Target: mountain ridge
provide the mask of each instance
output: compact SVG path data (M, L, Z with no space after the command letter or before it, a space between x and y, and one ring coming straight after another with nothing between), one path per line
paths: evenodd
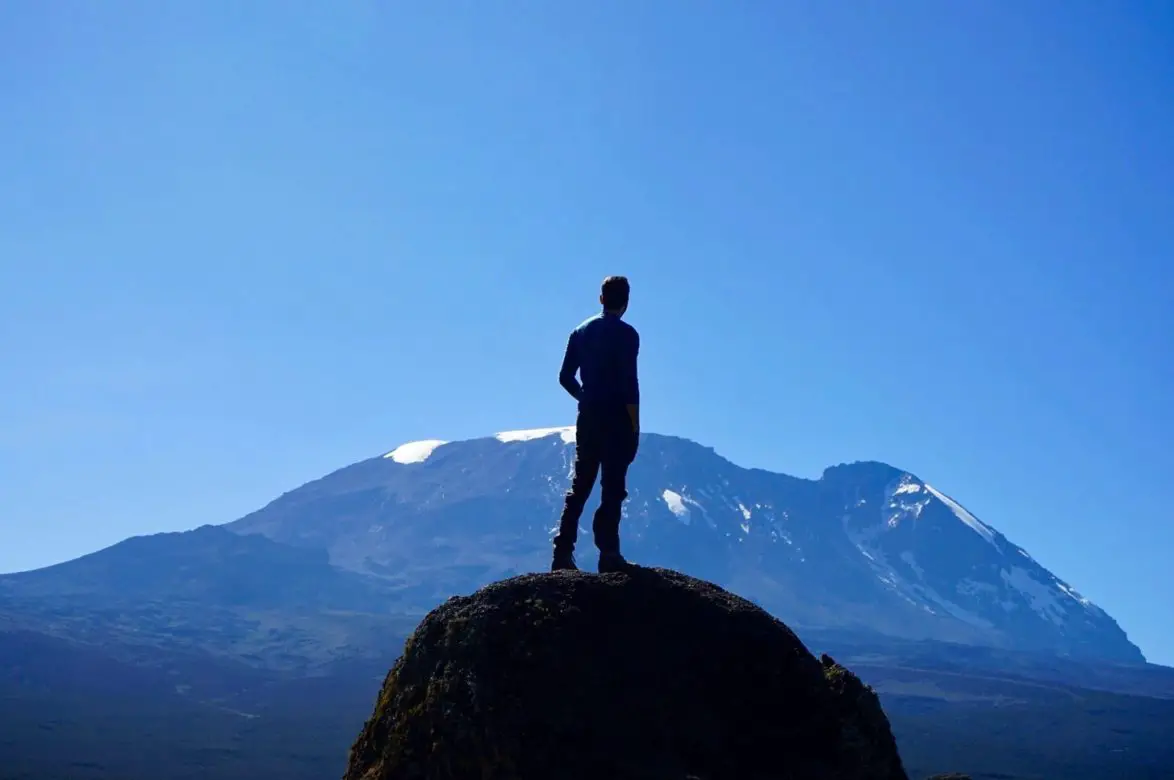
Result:
M740 466L709 447L678 436L643 432L639 454L631 469L621 532L631 553L742 589L797 625L866 625L890 634L1034 649L1048 647L1062 655L1105 655L1116 660L1144 661L1144 657L1110 616L951 496L909 472L877 460L845 462L825 468L817 480ZM432 439L409 442L325 476L228 525L235 532L264 534L288 543L325 546L334 564L377 576L401 577L425 557L434 571L463 567L482 576L450 579L459 590L521 571L543 568L573 461L574 427L562 426L508 431L459 441ZM589 509L580 528L580 548L590 549ZM419 556L400 555L401 548L413 549Z
M348 465L288 491L238 520L181 534L138 537L63 564L0 578L0 606L35 611L66 626L119 605L127 630L171 631L177 619L167 605L196 605L181 618L185 638L213 643L218 653L248 653L259 663L332 663L354 655L354 645L381 641L387 616L420 615L450 596L519 573L544 570L549 565L550 541L573 466L573 427L509 431L462 441L414 441ZM644 433L630 477L621 530L625 552L638 562L681 570L744 594L795 627L856 631L919 641L930 640L1124 663L1144 663L1144 656L1110 616L945 492L899 468L871 459L827 466L816 480L740 466L708 447L678 436ZM580 555L591 551L590 505L580 526ZM86 606L84 591L101 594L101 604Z

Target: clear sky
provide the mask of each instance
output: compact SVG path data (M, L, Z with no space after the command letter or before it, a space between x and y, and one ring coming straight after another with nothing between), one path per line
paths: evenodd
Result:
M879 458L931 480L1113 614L1152 660L1174 664L1174 514L1169 506L1174 454L1174 4L1163 2L727 2L596 0L589 2L33 2L0 5L0 572L40 567L135 535L232 520L311 478L416 438L454 439L571 422L574 406L555 381L568 329L595 311L599 280L618 271L633 280L632 322L641 330L644 428L698 439L738 463L813 477L829 464Z

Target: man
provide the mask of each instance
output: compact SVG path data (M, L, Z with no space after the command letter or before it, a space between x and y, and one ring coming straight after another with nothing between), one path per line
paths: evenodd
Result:
M601 502L593 521L594 540L599 552L598 572L603 573L623 570L628 566L620 551L619 528L622 503L627 498L626 483L627 471L637 452L639 435L639 387L637 369L639 338L637 331L622 319L628 307L630 287L626 277L612 276L603 281L600 299L604 311L579 325L570 335L559 376L560 384L579 402L576 429L576 452L572 485L566 496L558 533L555 538L552 571L577 569L573 554L580 516L601 470Z

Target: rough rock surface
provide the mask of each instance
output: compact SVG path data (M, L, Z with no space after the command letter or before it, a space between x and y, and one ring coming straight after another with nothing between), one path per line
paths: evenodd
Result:
M523 575L491 584L470 596L451 598L421 622L387 677L373 712L352 749L345 780L578 780L668 780L907 780L888 722L873 691L829 658L815 659L789 628L750 602L709 583L669 570L640 568L624 574L557 573Z

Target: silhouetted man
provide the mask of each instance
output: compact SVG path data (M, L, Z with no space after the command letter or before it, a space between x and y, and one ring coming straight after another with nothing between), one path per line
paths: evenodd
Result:
M576 429L576 452L572 485L566 496L558 533L555 538L552 571L577 568L573 555L580 517L600 470L602 497L593 524L594 541L600 552L598 569L601 573L623 570L627 564L620 552L619 527L622 503L627 498L626 483L627 471L637 452L639 435L639 387L637 369L639 338L637 330L621 320L628 307L630 289L628 280L620 275L604 279L600 299L604 311L579 325L570 335L559 377L560 384L579 402Z

